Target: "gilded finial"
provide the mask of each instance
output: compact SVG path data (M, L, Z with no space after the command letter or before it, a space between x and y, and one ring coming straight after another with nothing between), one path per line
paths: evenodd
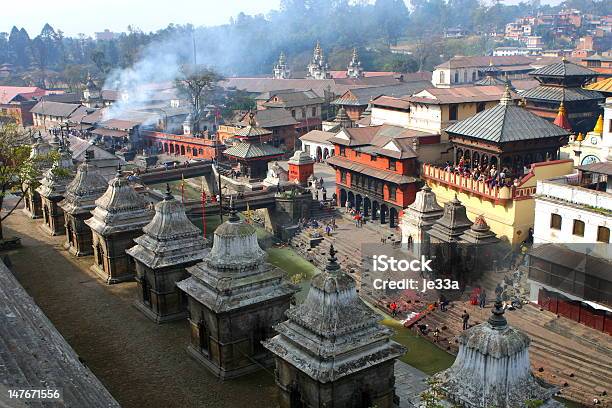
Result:
M584 137L582 133L580 132L579 132L576 138L576 141L581 142L584 140Z
M603 134L603 115L600 114L598 117L597 121L593 130L593 132L598 134L601 135Z

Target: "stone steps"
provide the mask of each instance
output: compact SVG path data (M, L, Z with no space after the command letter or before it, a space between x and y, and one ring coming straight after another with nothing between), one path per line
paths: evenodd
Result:
M559 341L558 337L538 333L538 329L542 330L542 316L537 316L538 310L529 304L519 311L507 313L522 313L521 317L525 323L522 328L531 338L530 352L532 368L535 375L542 377L562 389L562 394L567 398L585 403L590 402L597 396L595 388L608 389L612 381L611 375L612 367L608 362L611 358L604 353L597 353L576 345L569 346ZM460 317L463 307L450 307L447 312L436 311L427 316L426 321L430 328L446 326L446 330L442 331L440 338L447 338L449 342L442 341L439 345L443 348L450 346L452 352L456 353L458 346L454 338L462 331L462 325ZM472 312L471 323L481 323ZM539 367L544 367L544 372L538 372ZM566 388L563 383L569 384ZM573 378L570 373L574 374Z

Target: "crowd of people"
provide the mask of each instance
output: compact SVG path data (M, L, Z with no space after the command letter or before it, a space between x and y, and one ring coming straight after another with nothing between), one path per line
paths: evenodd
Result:
M474 180L486 183L489 188L498 187L519 187L521 174L520 176L516 171L513 172L506 167L500 168L492 164L480 164L477 162L472 163L468 160L461 158L456 166L447 160L443 171L450 172L463 176L472 178ZM523 173L527 173L528 169L523 169Z

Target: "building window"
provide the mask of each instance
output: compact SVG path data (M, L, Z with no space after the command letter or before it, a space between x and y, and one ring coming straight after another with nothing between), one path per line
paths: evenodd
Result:
M375 155L371 155L370 157L371 161L375 161L377 160L377 156Z
M598 226L597 236L597 240L598 242L609 243L610 241L610 229L606 227L600 226Z
M573 235L584 237L584 233L585 223L582 221L578 220L574 220L573 227Z
M439 76L439 83L443 84L445 81L445 75L444 71L440 71Z
M348 174L344 171L340 171L340 173L341 183L347 184L346 183L346 174Z
M294 119L296 118L296 112L295 110L291 110L291 114Z
M345 146L340 146L340 155L342 156L346 156L346 151Z
M482 111L485 110L486 104L484 102L481 102L477 103L476 111L477 113Z
M560 215L556 214L551 214L550 227L551 229L560 230L561 228L562 222L562 218Z
M312 107L312 117L316 117L317 115L317 109L316 107Z
M393 185L389 185L389 199L392 200L396 200L397 187Z
M458 83L459 81L459 73L457 72L455 72L454 77L454 83Z
M472 80L474 83L477 79L477 74L474 70L474 72L472 72Z
M396 170L396 160L394 159L389 159L388 169L391 170Z
M454 104L450 104L452 105L449 105L449 120L457 120L458 118L458 105Z

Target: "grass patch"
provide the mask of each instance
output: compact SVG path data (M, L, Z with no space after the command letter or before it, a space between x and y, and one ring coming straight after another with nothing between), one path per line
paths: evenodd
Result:
M285 271L288 277L301 274L307 277L299 284L300 288L300 292L296 296L297 303L300 303L304 300L308 292L310 285L310 281L316 272L316 267L301 257L292 249L288 247L280 248L276 248L272 247L267 250L268 256L268 262L276 266Z
M434 374L450 367L454 361L455 357L421 337L417 336L414 332L406 328L398 321L386 315L380 323L395 330L395 335L391 338L395 341L405 346L409 350L399 359L402 361L430 375Z

